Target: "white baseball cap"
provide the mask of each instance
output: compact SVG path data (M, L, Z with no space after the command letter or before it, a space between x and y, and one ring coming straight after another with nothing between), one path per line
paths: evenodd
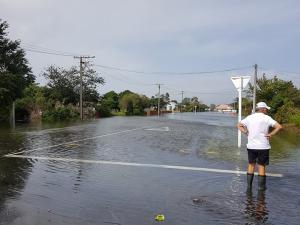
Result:
M271 108L268 106L267 105L265 102L260 102L256 104L256 108L265 108L269 110Z

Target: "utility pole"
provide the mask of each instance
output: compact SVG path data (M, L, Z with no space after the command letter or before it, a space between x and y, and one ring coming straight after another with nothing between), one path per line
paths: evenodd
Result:
M256 92L257 84L256 86L257 80L257 64L255 64L254 67L255 70L254 73L253 89L253 105L252 114L255 113L256 103Z
M158 93L158 118L160 115L160 89L161 85L164 85L162 84L155 84L158 85L159 92Z
M181 110L180 110L182 113L183 109L182 111L183 105L183 97L184 91L181 91L182 102L181 103Z
M75 59L80 59L80 103L79 101L80 109L80 119L83 120L83 69L84 71L83 67L83 64L87 62L84 62L83 59L86 59L95 58L95 56L74 56Z

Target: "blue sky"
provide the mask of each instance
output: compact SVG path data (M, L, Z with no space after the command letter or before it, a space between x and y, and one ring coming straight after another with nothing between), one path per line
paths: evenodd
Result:
M250 1L236 0L120 0L91 0L87 1L71 0L0 0L0 12L1 18L9 23L9 36L13 39L20 39L24 48L38 49L45 48L70 53L94 55L93 64L111 66L132 70L148 71L185 72L213 71L233 68L248 67L243 70L219 73L191 75L142 74L111 70L98 67L93 67L106 79L106 85L99 87L100 94L114 89L118 92L128 89L141 94L145 94L149 97L156 94L158 90L154 84L163 82L162 93L169 92L171 98L181 100L180 92L185 90L184 97L191 97L196 96L205 103L229 103L237 94L230 80L230 76L245 75L253 75L253 64L258 64L258 76L265 72L270 76L277 74L280 78L293 81L296 86L300 87L299 41L300 37L300 2L295 0L254 0ZM49 65L68 67L78 65L78 61L70 57L66 57L28 52L27 56L39 83L45 84L45 80L40 75L44 68ZM296 73L283 73L287 71Z

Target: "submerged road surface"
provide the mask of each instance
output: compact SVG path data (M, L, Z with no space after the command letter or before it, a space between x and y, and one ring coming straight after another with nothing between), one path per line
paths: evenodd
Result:
M168 224L172 225L215 224L299 224L300 194L300 144L299 135L285 131L272 140L272 144L270 164L268 168L267 191L261 193L257 192L255 177L253 193L247 194L245 173L247 158L244 138L241 149L236 148L237 132L235 126L236 118L228 114L210 113L185 113L159 117L117 117L63 126L59 124L50 126L19 126L14 130L0 127L0 225L64 224L110 224L133 225ZM156 214L163 214L166 219L161 222L155 221Z

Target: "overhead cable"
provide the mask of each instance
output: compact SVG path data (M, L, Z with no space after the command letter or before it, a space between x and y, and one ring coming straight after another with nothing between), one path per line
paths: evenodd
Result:
M226 72L242 70L252 68L251 66L242 67L225 69L223 70L202 71L196 72L162 72L154 71L156 72L146 71L132 70L115 67L102 65L96 64L94 64L94 66L108 69L121 71L135 73L144 74L148 74L167 75L193 75L206 74L215 73Z
M77 55L66 54L62 53L58 53L45 51L32 49L26 48L24 48L24 50L32 52L41 53L51 55L55 55L62 56L73 57Z

